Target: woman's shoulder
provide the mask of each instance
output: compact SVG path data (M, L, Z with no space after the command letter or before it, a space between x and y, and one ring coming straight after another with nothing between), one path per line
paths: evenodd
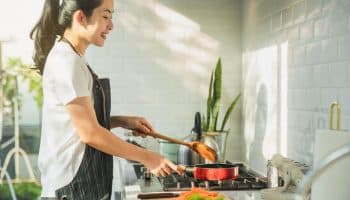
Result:
M57 42L53 47L48 55L45 66L45 69L57 69L61 70L66 69L71 69L72 67L85 65L84 60L74 52L71 47L67 43L63 42Z
M56 57L61 58L66 58L62 60L71 60L69 59L79 60L80 58L68 44L64 42L56 42L50 52L48 56L48 59L55 59Z

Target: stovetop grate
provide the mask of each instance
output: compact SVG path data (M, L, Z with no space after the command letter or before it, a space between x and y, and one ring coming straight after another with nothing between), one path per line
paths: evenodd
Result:
M204 188L208 190L224 191L225 190L258 190L262 189L267 188L267 179L258 175L258 174L251 170L247 169L243 164L239 163L239 176L237 179L233 180L211 181L207 181L199 180L186 176L181 176L175 173L168 176L164 177L159 180L163 187L163 191L184 191L189 190L193 187L197 187Z

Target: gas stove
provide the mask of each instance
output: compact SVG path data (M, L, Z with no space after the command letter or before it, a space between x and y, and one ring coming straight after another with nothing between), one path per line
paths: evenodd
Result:
M158 177L152 176L146 174L143 167L138 167L134 169L142 169L136 173L138 178L134 185L138 188L129 188L124 192L128 195L126 199L160 199L160 197L170 197L178 195L180 192L189 190L193 187L197 187L213 191L217 191L225 195L227 199L252 200L260 200L260 190L268 187L267 178L260 175L247 167L242 163L233 163L239 167L239 176L233 180L211 181L198 180L188 176L181 176L176 173L174 173L165 177ZM142 196L152 195L152 198L140 198L140 194ZM230 162L225 162L231 164Z
M262 189L267 188L267 181L266 177L262 177L255 172L247 168L244 164L240 163L236 164L239 168L239 174L238 178L230 180L212 181L199 180L186 176L181 176L177 174L172 174L168 176L159 178L159 181L162 186L163 191L184 191L189 190L193 187L203 188L207 190L221 191L234 190L258 190Z

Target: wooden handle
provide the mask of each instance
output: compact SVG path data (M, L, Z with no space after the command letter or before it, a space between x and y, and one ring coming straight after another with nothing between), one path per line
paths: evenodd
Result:
M183 142L185 141L178 140L174 138L169 137L158 133L147 133L145 134L156 138L157 138L169 141L175 143L185 145L191 147L191 145L187 142Z

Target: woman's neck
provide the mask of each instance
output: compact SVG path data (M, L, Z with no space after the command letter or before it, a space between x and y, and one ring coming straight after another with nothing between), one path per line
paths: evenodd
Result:
M85 40L83 40L69 31L70 30L66 30L63 35L63 39L64 38L69 41L77 53L81 56L83 56L84 55L87 48L88 44L83 41Z

